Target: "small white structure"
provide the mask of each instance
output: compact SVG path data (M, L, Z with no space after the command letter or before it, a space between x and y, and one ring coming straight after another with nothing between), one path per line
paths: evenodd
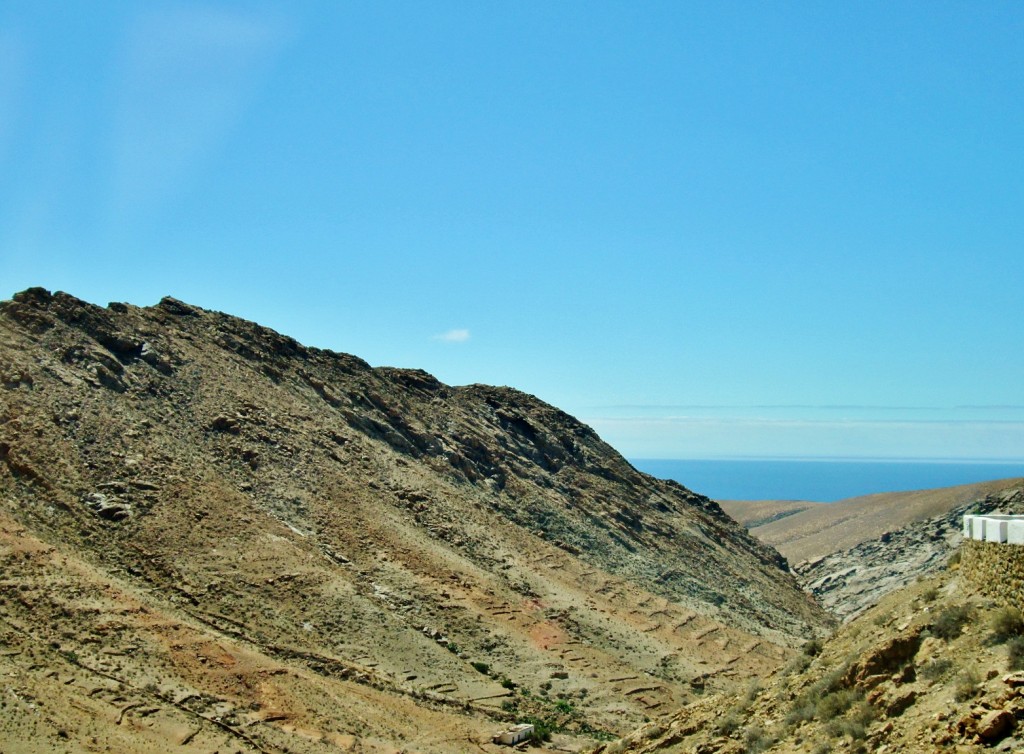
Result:
M1024 545L1024 515L988 514L984 515L964 515L963 534L965 538L980 541Z
M518 724L508 730L495 735L493 741L500 744L513 745L517 744L532 737L534 732L534 725L530 724Z

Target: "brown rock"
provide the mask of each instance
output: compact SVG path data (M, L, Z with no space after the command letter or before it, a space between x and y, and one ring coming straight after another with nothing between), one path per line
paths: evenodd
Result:
M1014 722L1014 717L1010 712L1001 709L991 711L982 717L977 726L977 732L980 737L987 741L993 741L998 740L1005 736L1012 729Z
M914 704L918 695L915 690L911 689L895 696L886 706L884 710L886 716L891 718L899 716L907 709Z
M904 664L914 657L921 645L922 638L919 631L915 631L908 634L895 637L877 647L861 661L851 667L845 679L848 686L860 686L869 678L875 675L889 675L902 668Z

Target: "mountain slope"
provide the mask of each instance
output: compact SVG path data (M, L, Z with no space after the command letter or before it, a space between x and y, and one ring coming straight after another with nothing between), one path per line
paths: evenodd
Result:
M835 751L864 752L1020 752L1024 746L1024 671L1024 630L1019 611L1014 616L977 592L953 571L945 571L889 595L878 605L846 625L826 641L809 643L805 653L762 684L752 684L745 693L709 696L686 707L671 718L653 722L621 740L595 748L594 754L747 754L754 752L782 754L818 754Z
M168 299L149 309L116 303L102 309L61 293L31 289L0 305L0 507L7 536L0 550L6 571L0 598L1 656L24 677L25 694L68 711L79 683L119 683L112 696L160 710L146 717L120 709L133 723L97 731L117 749L144 751L155 729L177 731L189 720L200 729L186 744L221 735L239 746L317 751L335 739L365 750L383 750L411 737L421 751L479 750L500 721L535 716L582 737L600 728L614 732L683 704L698 688L727 688L738 677L770 671L801 638L824 629L830 619L799 591L779 554L749 536L708 499L636 471L587 427L535 398L507 388L446 386L421 371L371 367L355 357L307 347L256 324ZM79 680L60 685L11 659L32 656ZM78 739L90 724L71 719L51 724L48 735ZM178 698L205 700L198 713Z
M921 578L932 576L941 571L962 541L963 516L995 512L1018 514L1024 511L1024 487L1014 484L1008 488L926 519L916 521L873 540L867 540L851 548L798 564L794 570L800 582L825 608L844 621L855 617L874 605L884 596Z
M805 510L795 510L792 514L774 518L760 514L766 509L764 501L728 503L725 509L739 520L752 520L750 530L758 539L776 548L793 564L822 557L828 554L848 549L914 522L945 514L954 508L1023 484L1024 479L1018 478L975 483L953 487L903 492L880 493L852 498L827 504L815 503L805 504ZM779 507L785 512L798 506L783 502ZM756 518L772 519L758 525Z

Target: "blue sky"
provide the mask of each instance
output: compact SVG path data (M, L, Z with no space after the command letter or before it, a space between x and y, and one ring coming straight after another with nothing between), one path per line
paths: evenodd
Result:
M155 303L164 294L253 319L310 344L358 354L372 363L425 368L446 382L507 384L535 394L583 418L630 457L821 456L1024 459L1024 343L1020 300L1024 260L1024 8L1018 2L906 2L212 3L8 2L0 4L0 298L36 284L98 302Z

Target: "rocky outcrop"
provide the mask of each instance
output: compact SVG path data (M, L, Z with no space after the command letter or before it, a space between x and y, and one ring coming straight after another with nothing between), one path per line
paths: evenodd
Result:
M843 551L813 560L796 564L793 569L800 583L828 610L844 621L848 621L866 611L888 593L901 588L915 580L939 572L962 542L962 522L964 514L980 514L994 511L1015 512L1024 509L1024 489L1012 488L954 508L947 513L914 523Z

